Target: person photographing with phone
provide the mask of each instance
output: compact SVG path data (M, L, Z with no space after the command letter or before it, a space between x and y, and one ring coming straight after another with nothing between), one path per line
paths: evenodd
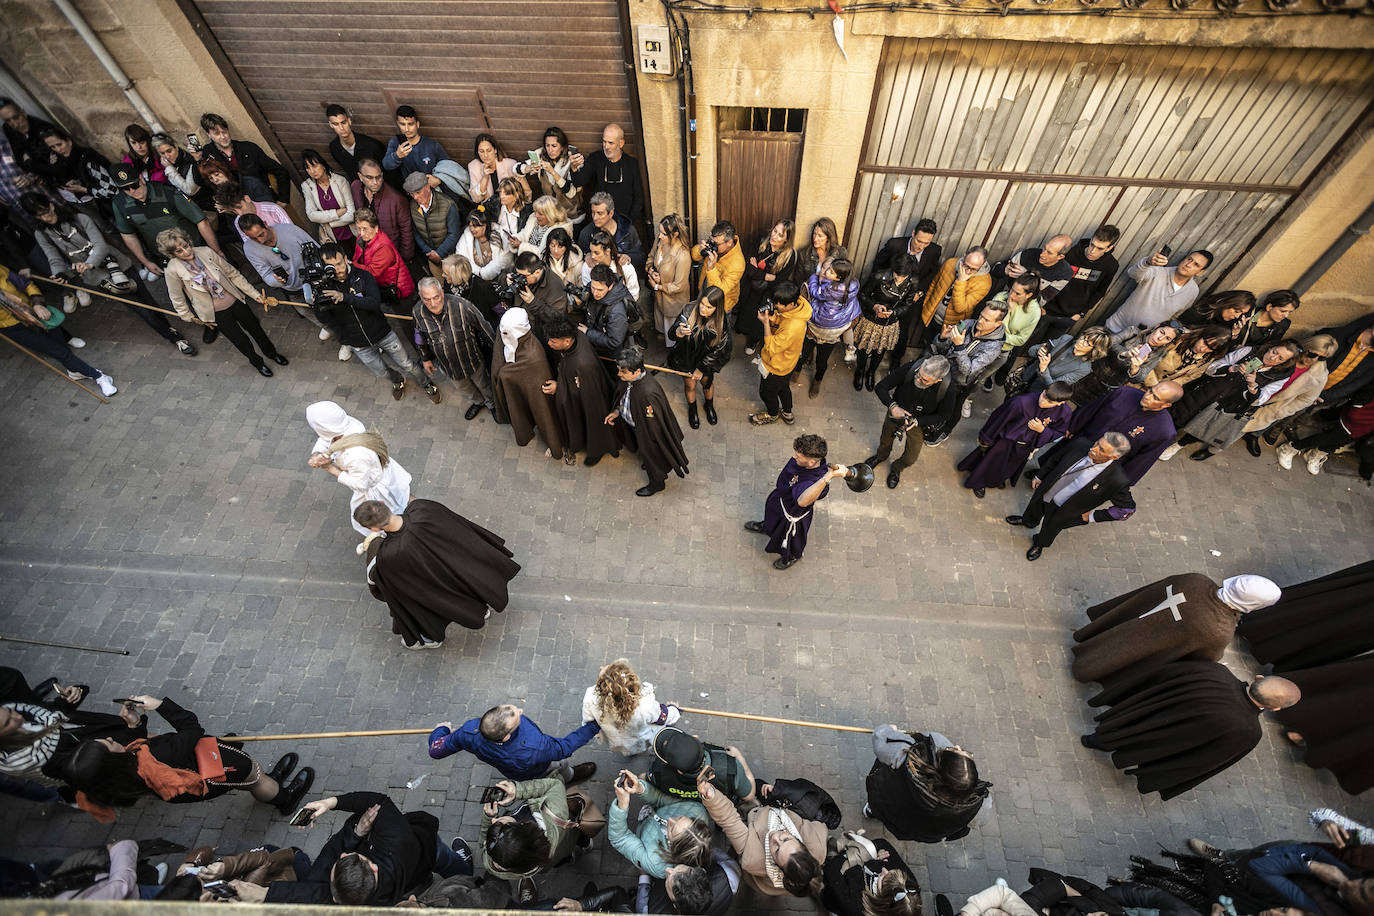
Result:
M417 172L426 175L430 174L437 163L451 158L437 140L422 136L419 114L411 105L399 105L395 111L397 134L390 139L382 163L383 170L400 170L402 180Z
M275 882L269 886L266 903L334 903L353 906L392 906L424 887L434 873L444 878L473 874L473 856L467 843L457 836L447 846L439 840L439 819L425 811L403 812L383 793L363 791L320 799L303 806L290 823L303 829L313 826L315 820L333 810L351 812L343 827L327 840L304 882Z
M108 737L83 740L62 767L61 777L77 792L76 804L106 824L116 819L113 807L126 807L151 794L173 804L189 803L216 798L233 790L248 790L258 802L272 805L284 814L290 814L313 783L314 770L304 766L286 785L282 784L300 762L296 752L287 752L267 773L241 748L208 735L195 715L169 698L138 695L115 700L126 722L137 722L142 712L157 711L176 731L134 740L127 743Z
M1182 313L1198 298L1200 291L1197 279L1206 271L1214 259L1213 254L1205 249L1194 249L1172 268L1168 266L1172 248L1167 243L1129 267L1126 274L1137 283L1135 290L1106 320L1106 328L1115 335L1130 329L1152 327L1169 322Z

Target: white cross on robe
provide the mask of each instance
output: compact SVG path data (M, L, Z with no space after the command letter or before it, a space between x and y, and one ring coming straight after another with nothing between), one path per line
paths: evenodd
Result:
M1138 619L1142 619L1155 613L1167 609L1171 612L1175 622L1181 622L1182 618L1178 610L1179 606L1186 602L1186 596L1174 593L1170 583L1166 588L1165 600L1155 607L1141 615Z

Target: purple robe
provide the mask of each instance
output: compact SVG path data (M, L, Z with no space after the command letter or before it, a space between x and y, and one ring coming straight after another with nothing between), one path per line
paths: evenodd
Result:
M1099 439L1104 432L1113 431L1123 433L1131 440L1131 451L1120 464L1127 474L1131 485L1138 483L1166 448L1174 442L1176 429L1168 408L1152 411L1140 409L1140 402L1146 392L1138 388L1120 387L1075 410L1069 422L1069 435Z
M1033 392L1008 399L992 413L978 434L978 446L959 463L958 470L972 472L962 485L969 489L1002 488L1006 481L1015 484L1032 451L1063 435L1068 426L1072 408L1067 402L1051 408L1039 407L1040 392ZM1026 426L1030 419L1038 417L1046 423L1044 431L1038 433Z
M765 501L764 526L770 537L765 552L778 554L784 560L800 558L804 551L813 519L815 503L807 507L799 507L798 500L806 490L828 473L829 467L824 461L817 468L805 468L799 465L794 456L782 469L774 489ZM828 484L815 502L826 497L829 491Z

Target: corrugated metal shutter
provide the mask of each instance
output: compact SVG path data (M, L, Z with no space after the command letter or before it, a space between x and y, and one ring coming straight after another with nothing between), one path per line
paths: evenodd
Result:
M866 265L884 239L905 233L922 215L938 220L939 240L950 254L984 243L997 258L1061 230L1079 237L1110 221L1124 232L1118 255L1123 263L1166 241L1177 251L1206 246L1218 257L1210 275L1217 276L1255 238L1374 99L1374 56L1355 51L1065 45L1035 42L891 39L886 44L847 235L850 250Z
M585 153L599 149L601 126L619 121L627 131L627 150L638 155L616 0L426 0L422 2L246 0L195 0L195 5L280 140L294 157L307 147L323 152L332 134L324 120L323 105L336 101L353 111L356 129L384 140L394 134L393 105L411 102L420 112L425 134L439 139L454 158L468 163L475 133L490 129L514 158L539 147L544 128L559 125Z

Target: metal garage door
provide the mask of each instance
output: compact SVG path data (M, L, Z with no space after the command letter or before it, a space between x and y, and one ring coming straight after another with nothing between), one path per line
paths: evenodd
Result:
M1220 276L1306 182L1323 158L1372 103L1374 56L1355 51L1065 45L1023 42L901 39L886 42L846 235L859 263L867 264L885 238L903 234L923 215L937 220L947 255L983 243L995 259L1061 230L1081 238L1106 221L1122 228L1118 254L1124 264L1164 241L1178 251L1205 246L1218 257L1210 276ZM1108 299L1122 295L1120 279Z
M601 126L613 120L625 126L629 152L638 150L616 0L432 0L401 2L388 0L197 0L193 4L273 131L294 160L305 147L323 151L333 135L325 122L323 106L334 101L353 111L356 129L384 140L394 134L394 106L407 102L419 109L425 134L439 139L453 157L467 164L476 132L490 130L517 159L538 146L545 127L559 125L585 153L599 149Z

